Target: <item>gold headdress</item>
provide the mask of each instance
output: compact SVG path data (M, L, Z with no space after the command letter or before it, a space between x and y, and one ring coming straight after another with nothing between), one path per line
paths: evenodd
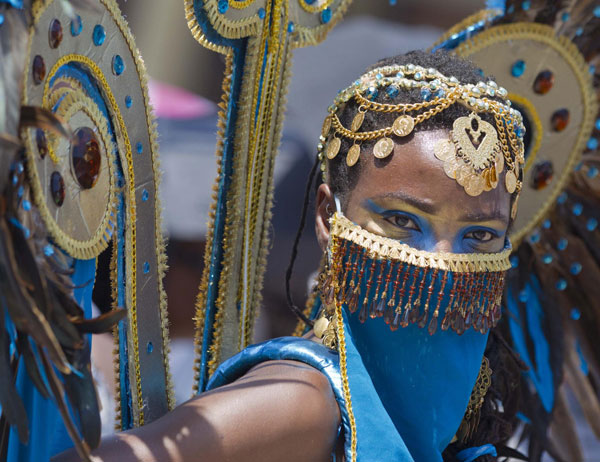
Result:
M444 170L448 176L455 179L473 197L497 187L500 173L506 168L504 185L510 194L518 194L521 188L520 173L524 158L523 137L525 130L520 112L510 107L510 101L501 102L493 98L506 98L508 91L491 81L475 84L462 84L454 77L446 77L436 70L409 64L380 67L368 72L337 96L323 124L319 147L319 157L322 162L321 171L326 172L326 159L334 159L340 151L343 137L353 143L346 155L346 164L353 167L359 160L362 141L376 141L372 153L379 158L384 158L392 153L394 145L391 136L402 137L410 135L416 126L457 103L461 104L472 111L468 116L457 118L453 124L451 141L440 141L435 148L435 156L444 162ZM392 125L369 131L360 131L367 111L398 114ZM399 94L400 89L420 89L423 102L393 104L375 101L380 91L384 91L391 101ZM338 111L353 98L358 108L349 128L345 127L338 116ZM495 126L483 120L478 113L493 114ZM512 213L516 213L516 200Z

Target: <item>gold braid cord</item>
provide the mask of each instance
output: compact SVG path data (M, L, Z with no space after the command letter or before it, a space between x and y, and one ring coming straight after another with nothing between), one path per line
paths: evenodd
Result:
M131 394L131 409L121 414L131 414L134 426L148 423L174 407L168 364L168 326L165 294L162 281L166 268L165 246L161 231L160 203L157 194L160 180L156 129L148 95L145 68L127 25L114 0L100 0L97 10L83 9L74 11L89 34L63 33L58 53L48 53L48 24L58 18L64 28L68 28L72 18L64 10L61 2L37 0L32 6L33 20L28 50L29 62L24 77L23 104L36 104L48 108L56 107L57 114L65 118L73 131L87 127L98 133L101 156L101 170L92 186L80 186L69 168L69 145L48 135L48 156L44 157L31 130L23 134L27 148L28 168L36 205L40 208L45 224L56 243L72 257L88 259L97 257L111 242L122 249L121 263L111 262L114 302L121 296L128 314L127 331L127 352L120 351L120 361L128 364L130 389L118 392ZM109 136L106 117L76 78L66 70L74 63L97 83L115 131ZM64 197L64 204L49 194L49 175L54 171L61 174L69 192ZM124 196L124 233L117 233L117 193ZM116 190L116 164L121 166L125 186ZM44 72L31 72L35 56L44 60ZM92 43L92 31L96 28L103 32L101 40ZM118 55L123 67L117 72L113 58ZM76 217L84 217L87 226L76 223ZM123 287L114 286L117 277L124 281ZM110 53L106 48L105 37L110 37ZM98 219L98 210L105 213Z
M286 91L291 73L291 59L293 48L318 43L340 18L350 2L346 0L332 0L313 11L310 6L287 0L230 2L231 8L219 10L219 1L208 0L195 8L193 0L185 0L187 22L195 39L204 46L227 56L227 66L219 117L219 140L217 150L219 168L207 239L204 271L196 303L195 370L196 375L195 392L202 391L207 378L221 362L252 342L253 326L261 300L261 291L268 250L268 238L273 190L274 161L281 135ZM197 13L201 15L223 39L246 40L245 55L234 64L237 51L220 41L216 43L204 34ZM222 159L229 155L233 160L228 190L219 190L217 186L223 173ZM216 202L225 205L226 212L219 223L215 223ZM210 279L218 276L214 297L207 299ZM220 261L212 261L214 247L221 247L222 255ZM227 116L233 108L236 112L235 128ZM212 262L221 268L218 275L211 275ZM231 84L234 80L240 83L234 95ZM217 227L222 238L219 243L214 241ZM223 151L227 144L234 153ZM234 133L226 140L226 133Z

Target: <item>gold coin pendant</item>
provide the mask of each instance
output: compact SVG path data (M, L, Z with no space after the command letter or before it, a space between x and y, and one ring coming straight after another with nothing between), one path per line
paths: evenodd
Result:
M321 134L323 137L327 137L330 131L332 123L331 120L331 116L327 116L324 121L323 124Z
M413 130L415 125L414 120L411 116L406 115L402 115L395 120L392 126L392 130L396 135L400 137L404 137L410 134Z
M352 121L351 125L351 129L354 133L355 132L361 128L359 127L361 127L365 117L365 113L359 111L355 116Z
M514 172L512 171L507 171L505 177L505 185L507 190L511 195L516 189L517 179Z
M333 159L336 157L340 150L341 144L341 139L336 137L332 138L334 139L331 139L327 146L326 151L326 155L329 160Z
M350 167L354 165L358 162L360 154L360 146L356 144L355 144L348 150L346 161L348 166L350 166Z
M381 159L385 158L392 153L394 146L393 139L386 137L382 137L375 145L373 151L375 157Z

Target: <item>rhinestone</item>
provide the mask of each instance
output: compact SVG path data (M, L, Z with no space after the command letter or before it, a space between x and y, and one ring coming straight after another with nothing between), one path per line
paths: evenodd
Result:
M127 95L125 98L125 104L127 108L130 108L132 105L132 100L131 96Z
M387 86L386 92L389 98L393 99L394 98L399 95L399 91L398 87L391 85L388 88Z
M420 94L424 101L429 101L431 98L431 91L427 88L422 88Z
M39 54L34 57L32 70L33 72L33 79L35 84L40 84L44 79L46 75L46 68L44 60Z
M64 181L60 173L55 171L51 174L50 183L50 192L53 200L56 205L60 207L63 203L65 198L65 186Z
M521 60L516 60L513 64L511 68L511 75L514 77L521 77L525 71L526 69L526 65L525 61Z
M582 266L579 262L575 262L570 266L570 270L571 274L576 275L578 275L582 270Z
M329 8L325 8L321 13L321 22L325 24L329 23L332 17L332 10Z
M223 14L228 10L229 6L228 0L219 0L218 5L218 11L222 14Z
M70 26L71 35L74 37L80 35L80 34L82 30L82 22L81 17L78 15L71 21Z
M36 142L39 154L40 155L42 159L47 155L48 151L48 146L47 139L43 130L38 128L37 130L36 128Z
M137 154L142 154L143 150L143 146L141 142L137 142L136 145L136 151L139 153Z
M588 169L587 174L588 178L592 179L598 176L599 170L597 167L593 166L592 166Z
M563 131L567 126L569 122L570 116L569 110L565 108L558 110L554 112L551 118L551 125L553 130L557 132Z
M262 7L258 9L257 13L260 19L264 19L266 16L266 10Z
M549 185L552 180L554 172L552 162L548 161L542 161L535 165L532 176L532 187L536 190L541 190L545 188Z
M149 198L149 192L145 189L143 189L141 197L142 201L146 202Z
M571 309L570 314L571 319L575 320L579 320L581 316L581 313L579 309L574 307L574 308Z
M565 279L562 278L558 280L556 284L556 289L560 291L562 291L566 289L567 287L567 283Z
M51 48L57 48L60 44L63 38L63 31L61 23L58 19L53 19L50 25L49 30L49 44Z
M545 254L542 258L543 263L548 264L552 263L553 259L552 255L550 254Z
M599 143L597 138L593 137L591 137L588 141L586 145L587 149L590 150L596 150L598 147Z
M288 24L287 29L288 33L293 33L295 30L295 26L293 22L291 20Z
M99 24L98 24L94 27L93 32L93 41L96 46L99 46L103 44L105 40L106 36L106 32L103 26Z
M144 274L148 274L150 270L150 266L149 262L144 262L143 267L143 272Z
M534 91L539 94L546 94L553 87L554 79L554 74L550 70L546 70L540 72L536 78L533 87Z
M527 0L522 2L522 9L526 11L530 9L531 5L531 1Z
M557 203L560 204L564 204L568 198L568 194L566 192L562 192L557 198Z
M96 183L99 176L101 163L100 145L94 131L88 127L81 127L75 132L73 141L71 147L71 152L72 162L76 178L83 189L91 189Z
M112 68L113 72L116 76L118 76L122 74L125 68L125 64L121 56L117 54L113 56L112 64Z
M598 222L596 218L591 218L587 221L586 226L587 230L591 232L595 230L597 228L598 224Z
M150 354L153 352L154 346L153 348L153 344L152 342L148 342L147 345L147 353Z
M564 251L568 246L568 240L565 238L560 238L557 244L557 249L560 251Z
M509 260L510 260L511 266L513 268L517 268L519 264L519 260L517 256L516 255L512 255L514 256L511 256Z
M378 93L378 91L376 87L374 86L370 86L365 93L365 95L368 99L373 100L377 97Z

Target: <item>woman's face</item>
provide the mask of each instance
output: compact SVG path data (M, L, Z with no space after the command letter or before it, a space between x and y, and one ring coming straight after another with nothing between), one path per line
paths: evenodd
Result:
M434 145L441 140L448 140L450 136L449 130L439 129L416 132L408 139L395 145L393 154L383 160L376 159L371 152L362 152L360 160L363 164L356 186L347 194L343 211L347 218L370 232L398 240L420 250L436 252L470 253L497 252L503 249L510 216L510 195L503 186L503 181L494 189L475 197L469 196L459 184L445 174L442 162L434 156ZM321 185L317 197L317 214L316 231L321 247L326 248L328 237L328 216L336 209L328 185Z

